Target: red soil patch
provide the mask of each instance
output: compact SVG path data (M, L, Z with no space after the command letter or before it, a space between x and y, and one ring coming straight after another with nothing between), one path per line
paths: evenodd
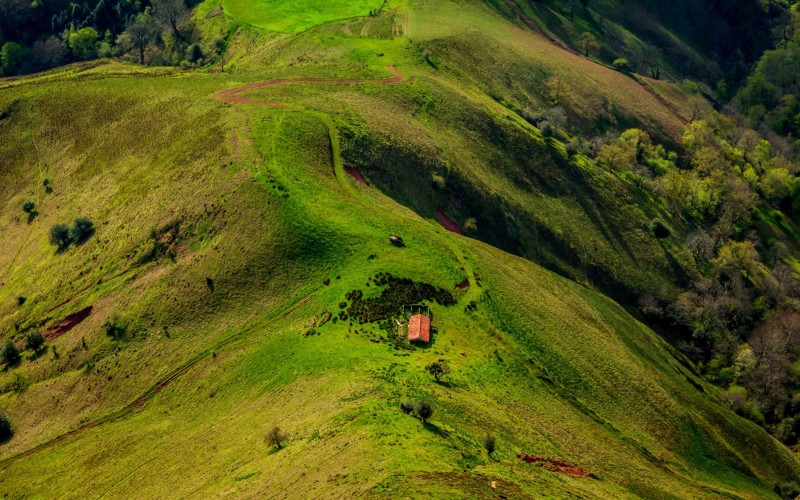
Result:
M94 306L89 306L81 310L66 317L56 325L54 325L45 330L45 336L47 340L52 340L70 331L90 316Z
M465 278L463 281L455 285L455 288L458 289L464 289L469 287L470 286L470 282L468 278Z
M242 87L225 90L217 93L211 99L231 104L255 104L286 109L294 109L292 106L281 103L255 100L237 96L241 93L269 86L296 83L325 83L348 84L365 84L369 83L382 84L394 84L403 82L406 78L392 66L385 69L394 76L390 78L380 79L374 79L352 78L348 79L326 78L294 78L276 79L250 84Z
M369 186L369 184L360 172L358 168L345 166L344 169L345 171L359 182L366 186Z
M584 478L590 475L588 471L581 469L574 464L569 463L556 458L540 456L541 455L526 455L518 454L517 457L521 460L526 462L546 469L552 472L562 473L575 478Z
M465 234L464 233L460 226L455 222L450 219L440 210L436 210L435 213L438 220L443 227L449 231L461 235Z

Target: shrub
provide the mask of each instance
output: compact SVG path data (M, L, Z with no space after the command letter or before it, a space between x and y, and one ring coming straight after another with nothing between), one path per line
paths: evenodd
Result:
M70 232L70 228L65 224L57 223L52 226L50 230L50 243L57 246L61 249L67 248L71 242Z
M630 71L630 64L628 60L624 58L617 58L612 63L615 69L619 71L624 72Z
M13 429L10 420L4 413L0 412L0 443L7 441L13 436Z
M491 435L487 435L484 439L483 444L484 447L487 451L489 455L492 455L496 449L496 441L495 437Z
M19 349L11 339L7 340L2 349L0 349L0 360L7 365L12 365L18 363L21 357Z
M99 35L97 31L90 27L84 27L77 31L70 34L67 41L70 48L76 58L83 60L91 59L95 57L97 52L97 40L99 39Z
M25 213L30 214L34 212L36 204L31 200L26 200L22 205L22 209Z
M39 330L28 333L25 338L25 348L35 352L40 350L45 343L45 337Z
M424 400L420 400L415 406L415 410L416 414L420 419L423 423L427 423L428 419L433 415L433 408L430 402Z
M664 239L670 236L671 232L669 228L659 219L653 219L650 224L650 229L656 238L660 239Z
M83 241L89 237L94 233L94 228L92 220L85 217L76 218L74 225L70 230L71 239L76 242L80 242Z
M186 55L188 61L192 63L196 63L202 59L203 59L203 54L201 49L198 44L192 44L187 48Z
M540 124L539 128L541 133L543 137L548 138L552 137L554 133L553 127L550 123L545 121Z
M119 316L115 314L106 319L102 325L103 331L109 336L117 340L123 337L127 331L127 326L124 322Z
M268 432L265 441L271 446L275 446L279 449L283 448L282 447L282 443L289 438L287 436L279 427L276 426Z
M580 144L577 140L573 140L566 145L565 148L567 155L571 157L577 155L580 151Z
M401 401L400 406L402 412L408 415L414 412L414 404L410 402L402 402Z
M443 376L450 373L450 369L445 360L440 360L426 366L426 370L432 375L434 376L437 381L440 381Z
M783 443L791 446L797 442L797 437L794 431L794 419L790 418L784 418L777 427L774 434L775 438Z

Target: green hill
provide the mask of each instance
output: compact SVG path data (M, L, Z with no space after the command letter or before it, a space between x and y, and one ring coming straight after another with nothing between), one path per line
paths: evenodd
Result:
M264 1L259 4L208 0L193 13L208 46L226 40L226 67L185 70L100 60L0 82L0 336L19 344L34 329L44 332L48 346L0 372L0 409L13 423L14 437L0 446L0 494L11 497L346 496L407 497L770 497L775 485L797 479L800 466L795 454L754 423L734 414L718 389L702 378L693 363L612 299L629 302L648 289L671 295L698 272L683 241L689 222L675 217L672 237L657 241L647 228L655 216L671 220L664 206L632 179L565 150L573 136L641 126L667 145L676 145L699 97L679 85L634 78L566 51L486 2L421 1L313 3ZM433 309L433 343L416 348L399 339L386 313L421 298ZM52 225L89 217L96 227L89 237L59 250L48 242ZM525 117L551 108L556 86L565 124L549 138ZM401 410L401 402L430 401L434 413L426 424ZM438 382L424 368L441 359L452 371ZM377 321L360 323L355 303L364 297ZM282 447L269 445L264 438L276 425L288 435ZM496 436L497 450L490 456L482 446L487 435ZM467 237L446 231L440 222L461 226ZM27 199L37 207L30 217L20 208ZM405 248L390 245L389 235L402 236Z

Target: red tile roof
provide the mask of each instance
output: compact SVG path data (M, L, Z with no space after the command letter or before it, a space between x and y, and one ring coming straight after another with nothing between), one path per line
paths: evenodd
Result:
M430 333L431 321L429 317L421 314L413 315L409 320L408 331L408 340L411 342L419 342L430 343Z

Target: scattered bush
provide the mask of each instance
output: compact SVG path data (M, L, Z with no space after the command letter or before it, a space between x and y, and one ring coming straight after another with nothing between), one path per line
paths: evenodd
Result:
M540 124L539 129L543 137L548 138L552 137L554 135L554 131L553 127L549 122L545 121Z
M402 412L408 415L413 413L415 409L415 407L413 403L409 402L402 402L401 401L400 406Z
M618 58L613 61L613 67L617 70L622 72L626 72L630 71L630 63L627 59L623 58Z
M433 414L433 407L430 402L424 400L420 400L415 406L415 410L416 414L420 419L423 423L427 423L428 419L430 419Z
M578 140L573 140L567 144L566 143L565 150L569 157L572 157L580 153L580 144Z
M26 213L30 215L34 212L36 206L34 201L30 200L26 200L22 205L22 210Z
M25 338L25 348L35 352L39 351L45 343L45 337L39 330L28 333Z
M282 443L288 439L287 435L280 428L276 426L267 433L265 440L270 446L274 446L281 450L282 447Z
M20 352L18 348L14 342L11 339L7 340L2 349L0 349L0 361L8 365L13 365L19 362L21 358Z
M23 296L18 296L17 298L17 302L18 306L20 306L24 305L27 300L27 298Z
M492 455L496 449L496 441L495 437L491 435L488 435L484 438L483 445L489 455Z
M50 230L50 243L59 247L59 249L64 249L70 245L71 241L70 233L70 229L66 224L57 223L52 226Z
M0 412L0 443L8 441L13 435L13 429L10 420L4 413Z
M115 314L106 319L102 326L104 332L110 337L116 340L118 340L124 337L127 331L127 326L123 320L119 316Z
M428 365L425 370L435 377L436 381L440 381L443 376L450 373L450 369L445 360L439 360Z
M653 219L650 224L650 229L654 236L659 239L663 239L668 238L671 234L670 229L659 219Z
M83 216L75 220L74 224L70 230L70 236L72 240L77 243L81 242L89 238L94 232L94 226L92 220Z

